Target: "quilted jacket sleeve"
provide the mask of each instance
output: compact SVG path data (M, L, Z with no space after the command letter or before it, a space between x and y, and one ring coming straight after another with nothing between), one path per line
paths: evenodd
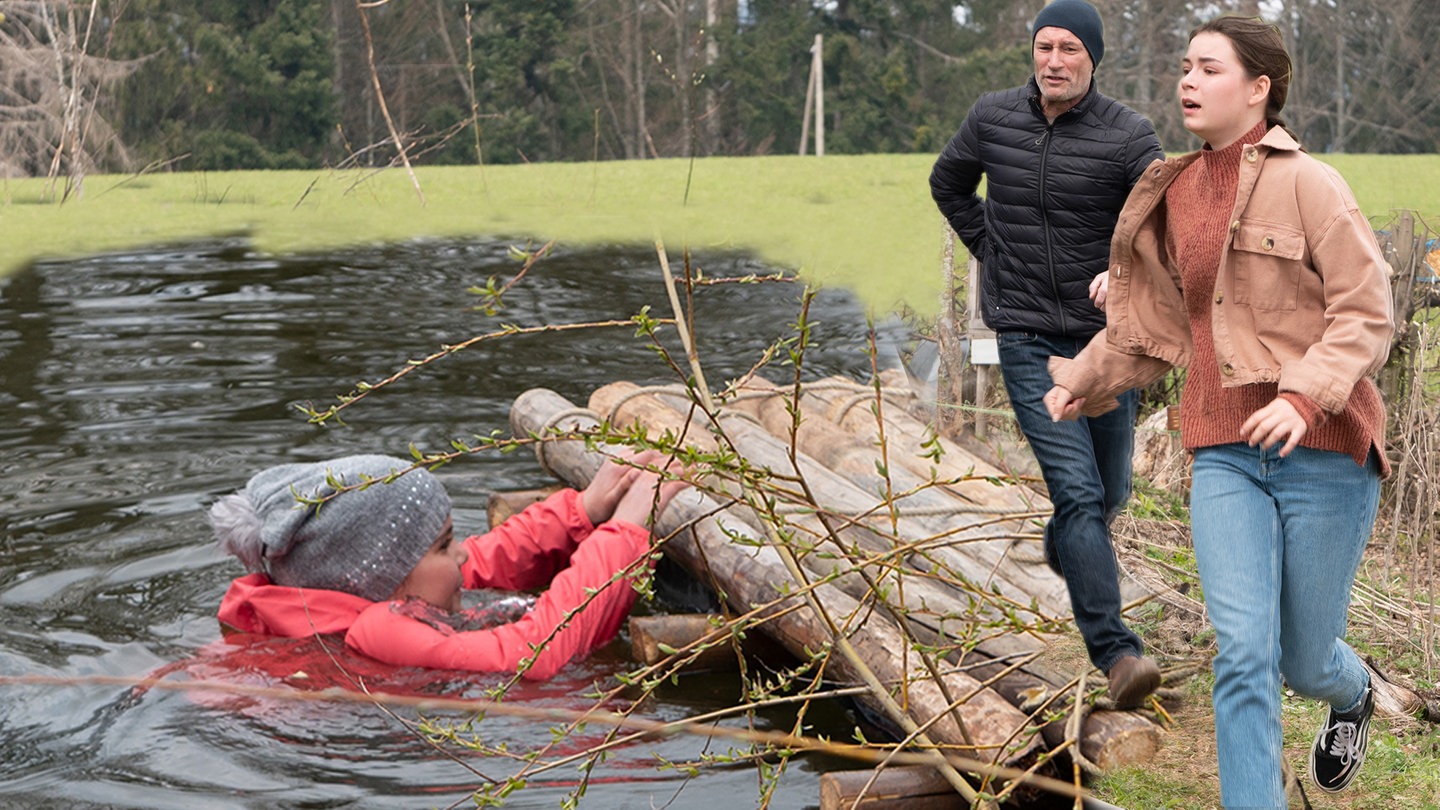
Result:
M483 535L469 537L464 542L469 558L464 569L464 588L493 588L509 590L530 590L546 587L557 573L570 564L571 556L580 544L594 529L584 510L579 491L566 488L551 495L543 501L533 504Z

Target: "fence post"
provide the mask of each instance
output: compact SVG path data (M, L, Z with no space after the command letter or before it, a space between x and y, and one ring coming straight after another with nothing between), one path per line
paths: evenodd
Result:
M1409 323L1414 314L1414 289L1420 259L1424 254L1423 247L1417 243L1414 212L1402 210L1384 237L1377 233L1383 253L1391 267L1392 308L1396 327L1386 364L1382 370L1379 382L1382 393L1388 403L1397 401L1403 390L1405 363L1396 361L1413 348L1413 330Z
M992 367L999 364L996 334L983 322L980 306L981 264L971 255L968 264L967 301L969 348L969 366L975 375L974 397L975 435L982 439L988 436L988 418L984 408L989 400Z

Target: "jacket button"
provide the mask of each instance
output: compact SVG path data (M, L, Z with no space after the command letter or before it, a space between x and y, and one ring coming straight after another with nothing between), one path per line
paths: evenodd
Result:
M1252 147L1247 147L1245 155L1245 159L1251 163L1255 163L1258 158L1258 152Z
M1214 302L1217 304L1223 303L1224 295L1222 291L1217 291L1214 298Z
M1240 224L1240 220L1236 220L1231 223L1229 230L1232 232L1238 231Z
M1234 368L1231 363L1226 362L1221 365L1221 369L1222 373L1226 376L1233 376L1234 372Z
M1268 251L1272 250L1274 246L1274 242L1272 238L1267 236L1262 239L1261 245L1264 250Z

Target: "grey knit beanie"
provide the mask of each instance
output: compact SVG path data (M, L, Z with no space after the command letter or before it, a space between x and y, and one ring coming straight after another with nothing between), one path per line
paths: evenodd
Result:
M438 538L451 512L451 500L438 479L425 468L414 469L386 484L386 477L411 467L410 461L379 455L357 455L319 462L278 465L254 474L243 491L223 497L210 508L210 522L223 549L239 558L249 571L267 573L276 584L348 592L373 601L387 600ZM300 502L333 496L319 505ZM335 494L341 488L367 483L371 484Z
M1097 9L1085 0L1055 0L1045 6L1037 15L1032 26L1032 46L1035 37L1042 28L1053 26L1068 30L1079 38L1091 57L1094 68L1098 68L1104 54L1104 31L1103 22Z

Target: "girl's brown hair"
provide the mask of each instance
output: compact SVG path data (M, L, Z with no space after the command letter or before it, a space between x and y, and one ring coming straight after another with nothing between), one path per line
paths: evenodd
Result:
M1251 80L1265 75L1271 80L1266 106L1266 127L1280 126L1298 141L1298 136L1288 128L1280 114L1285 105L1292 76L1292 61L1285 44L1279 27L1258 17L1247 17L1230 15L1217 18L1192 30L1190 39L1202 33L1216 33L1224 36L1230 41L1243 68Z

